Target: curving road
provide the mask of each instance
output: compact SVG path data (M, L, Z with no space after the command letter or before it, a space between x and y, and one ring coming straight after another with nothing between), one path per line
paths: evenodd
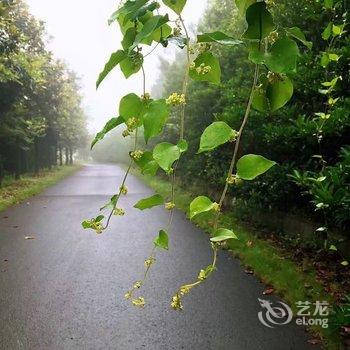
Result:
M218 270L205 285L193 291L184 301L185 312L180 313L172 311L169 306L169 298L180 284L192 281L202 267L210 263L211 253L206 235L187 220L182 212L176 212L170 252L160 252L143 293L149 304L142 310L134 308L122 298L126 290L142 275L144 258L150 253L152 239L167 222L167 213L160 207L143 212L131 208L136 201L151 194L151 190L131 175L127 182L131 194L122 199L122 206L127 210L127 216L114 219L108 232L98 236L91 231L84 231L80 224L82 219L92 217L118 187L123 175L123 168L113 165L88 165L74 175L29 201L14 207L0 214L0 350L31 349L55 350L60 349L126 349L168 350L173 349L203 350L207 349L220 350L302 350L316 347L307 344L308 337L304 329L292 324L271 329L264 326L258 321L257 313L261 310L257 299L262 297L263 285L253 276L245 274L239 263L227 253L220 253ZM23 238L28 235L35 236L31 241Z

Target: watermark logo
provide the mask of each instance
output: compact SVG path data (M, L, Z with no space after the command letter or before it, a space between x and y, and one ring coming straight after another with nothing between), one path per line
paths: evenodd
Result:
M324 328L328 328L329 305L327 301L317 301L314 303L307 301L299 301L295 303L297 311L298 310L295 316L295 324L302 326L311 326L318 325ZM269 328L275 328L275 326L280 326L289 324L293 319L293 313L291 307L282 302L274 303L268 300L258 299L259 303L263 310L258 313L259 321L265 326Z
M290 323L293 317L293 313L291 309L286 303L280 302L274 306L272 302L267 300L262 299L258 299L262 308L265 310L258 313L258 317L261 323L267 327L272 328Z

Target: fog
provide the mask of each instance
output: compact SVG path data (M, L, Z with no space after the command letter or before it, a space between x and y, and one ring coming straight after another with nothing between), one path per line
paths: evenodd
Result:
M27 0L32 13L46 23L47 32L51 36L49 46L56 57L65 61L81 78L81 87L84 98L83 104L89 119L89 130L94 132L101 128L107 120L116 114L119 99L129 92L141 93L141 75L138 74L126 80L117 68L111 73L96 92L95 83L97 77L111 53L120 48L121 36L117 24L108 26L107 21L110 15L116 8L119 1L111 0L96 1L88 0ZM173 60L175 48L165 50L160 45L155 54L147 57L145 64L147 75L147 90L150 91L158 76L158 55L167 56ZM189 0L184 13L188 25L193 26L197 24L207 4L207 0ZM149 48L144 50L148 53Z

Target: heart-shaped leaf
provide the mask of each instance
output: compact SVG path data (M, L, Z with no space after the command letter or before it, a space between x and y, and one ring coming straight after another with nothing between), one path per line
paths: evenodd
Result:
M194 62L195 66L190 70L190 77L195 80L202 81L207 81L216 84L220 84L221 78L221 70L219 62L217 58L213 56L213 54L209 52L205 52L197 56Z
M166 121L169 115L169 110L168 106L163 98L162 100L157 100L150 102L147 107L146 112L143 118L144 134L145 140L146 144L150 138L158 135L162 131Z
M158 236L154 241L155 246L160 248L163 249L168 250L169 248L169 240L167 232L164 230L160 230Z
M263 0L262 2L258 2L253 4L249 6L246 12L246 19L248 24L248 28L244 34L244 37L248 39L261 40L268 36L275 28L272 16L270 12L266 8L266 4Z
M253 154L249 154L240 158L237 164L237 174L241 179L246 180L252 180L269 170L272 166L276 165L276 163L262 156Z
M144 152L140 159L134 161L140 167L141 171L142 174L151 175L151 176L155 176L159 167L158 163L154 160L152 152L148 151Z
M234 135L234 130L224 122L220 121L219 122L215 122L210 125L206 128L201 136L200 143L200 147L198 153L201 153L206 151L210 151L223 144L231 140Z
M270 71L282 74L288 73L296 71L296 67L298 56L300 55L298 46L293 39L287 38L283 38L276 41L271 48L267 53L259 51L255 49L251 50L249 55L249 59L255 63L260 64L264 64L268 67Z
M217 203L212 202L208 197L204 196L199 196L192 201L190 205L190 219L194 218L196 215L213 210L216 206L217 208Z
M135 117L140 117L144 107L143 102L140 97L133 93L130 93L122 98L120 102L119 108L119 112L120 116L124 118L126 121L130 118Z
M169 173L174 162L180 158L180 154L181 154L179 147L176 145L171 144L171 143L164 142L157 145L156 145L153 151L153 157L154 159L163 170Z
M221 228L217 230L212 238L210 238L210 241L215 242L220 242L232 239L238 239L238 238L234 232L230 230L223 228Z
M163 197L158 194L157 194L150 197L142 199L137 203L134 206L134 208L136 208L140 210L143 210L152 208L152 207L161 205L165 202L164 201Z
M277 110L282 107L290 100L293 95L293 85L289 78L285 76L280 78L272 83L268 84L266 91L266 96L269 101L270 108L272 112Z

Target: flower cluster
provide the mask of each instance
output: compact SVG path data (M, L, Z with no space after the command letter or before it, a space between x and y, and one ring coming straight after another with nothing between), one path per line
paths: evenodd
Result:
M176 106L180 105L184 105L186 102L185 96L184 94L180 94L175 92L176 93L172 93L166 100L166 103L169 105Z
M270 44L276 43L275 42L278 40L279 36L279 35L277 31L273 31L268 35L267 40Z
M138 297L140 298L134 299L132 300L132 304L135 306L142 308L145 306L145 299L142 297Z
M170 211L171 210L175 208L175 204L172 202L168 202L165 204L165 208Z
M121 208L115 208L113 212L114 215L119 216L124 216L125 214L125 210Z
M236 175L231 174L226 180L226 182L230 185L238 185L242 184L243 180Z
M137 161L141 159L144 153L142 150L137 150L130 153L131 158L132 158L136 161Z
M146 93L140 97L145 101L149 101L151 98L150 94L149 93Z
M147 259L146 259L144 263L146 268L149 268L155 263L156 259L152 256L151 256Z
M205 63L201 63L197 68L194 62L193 62L190 67L190 69L194 70L195 69L197 73L201 75L205 75L211 72L212 68L212 67L208 65L206 67Z
M176 294L172 297L171 306L174 310L179 310L179 311L183 310L183 306L181 301L181 297L177 294Z
M120 193L124 195L127 195L128 191L128 190L127 186L123 184L120 188Z

